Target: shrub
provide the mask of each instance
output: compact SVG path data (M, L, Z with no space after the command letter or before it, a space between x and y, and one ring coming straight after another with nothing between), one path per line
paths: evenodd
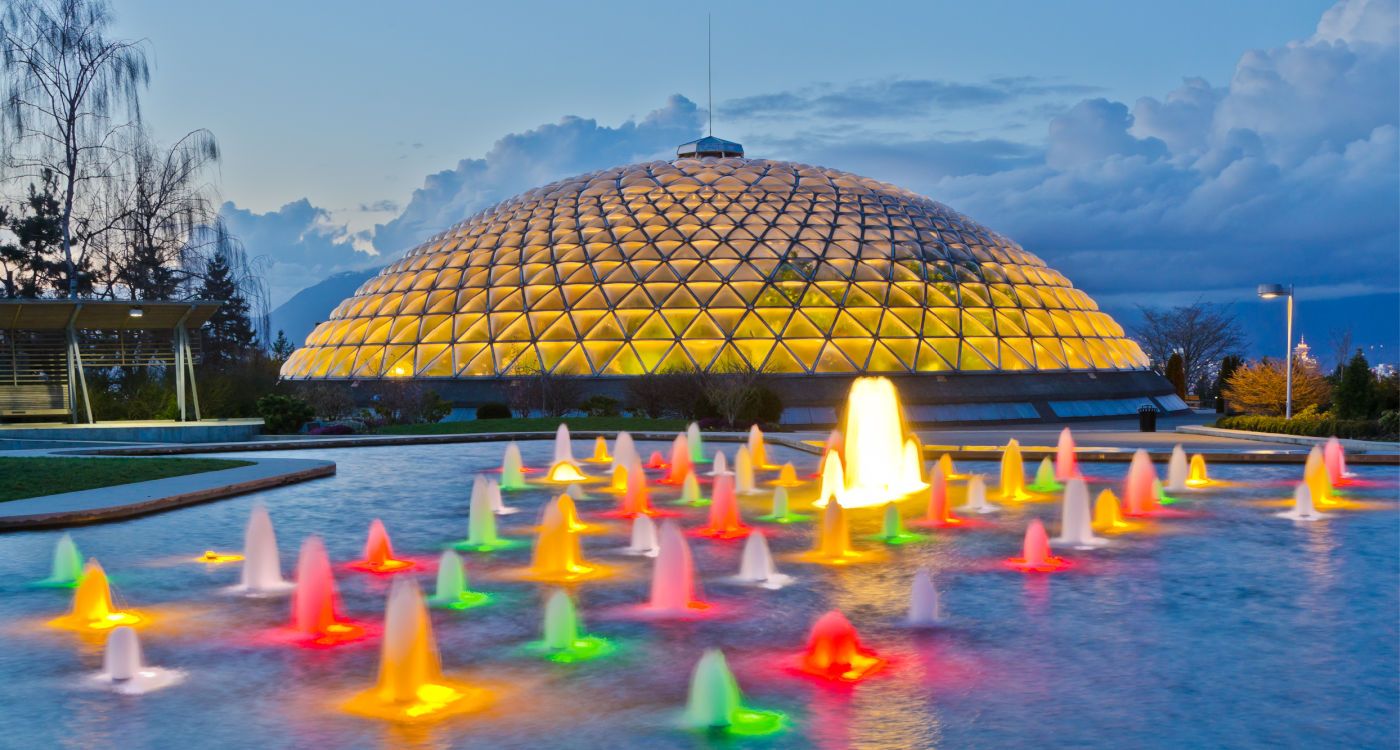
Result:
M1400 411L1390 410L1381 413L1378 423L1383 432L1388 435L1395 435L1400 434Z
M509 419L512 415L510 408L505 403L495 402L487 402L478 407L476 411L476 419Z
M579 407L591 417L614 417L620 415L620 403L617 399L600 395L595 395L581 402Z
M1281 362L1265 359L1239 368L1231 375L1224 388L1223 394L1230 407L1249 414L1264 415L1280 415L1284 413L1286 382L1284 368ZM1329 385L1314 367L1304 365L1294 360L1292 383L1293 406L1298 409L1327 403L1330 397Z
M1341 420L1325 415L1287 419L1275 416L1242 415L1222 418L1215 423L1217 427L1250 431L1316 437L1335 437L1353 439L1382 439L1395 437L1395 430L1386 428L1381 420Z
M308 430L306 434L313 435L348 435L355 434L355 429L348 424L338 423L332 423L314 427Z
M289 434L297 432L301 425L313 418L313 411L307 403L295 397L272 393L258 399L257 404L259 413L263 419L266 431L276 434Z
M755 387L748 401L740 413L739 422L766 424L775 424L779 422L783 411L783 402L776 392L765 385L760 384Z
M337 420L355 414L355 405L348 384L328 382L315 382L297 383L295 393L311 406L317 418L325 420Z

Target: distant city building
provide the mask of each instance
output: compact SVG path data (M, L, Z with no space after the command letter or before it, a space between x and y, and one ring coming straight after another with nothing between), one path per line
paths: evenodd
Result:
M1299 342L1295 347L1293 355L1295 362L1301 365L1313 368L1317 368L1319 363L1316 358L1311 355L1311 348L1300 333Z

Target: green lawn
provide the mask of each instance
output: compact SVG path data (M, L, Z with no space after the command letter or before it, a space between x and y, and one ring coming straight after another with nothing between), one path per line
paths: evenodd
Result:
M655 419L624 417L570 417L562 418L483 419L423 424L383 426L378 430L378 434L409 435L435 435L501 432L553 432L562 421L573 431L629 431L638 432L651 431L674 432L685 430L689 421L682 419Z
M77 491L232 468L250 465L248 461L196 458L78 458L56 457L0 457L0 501Z

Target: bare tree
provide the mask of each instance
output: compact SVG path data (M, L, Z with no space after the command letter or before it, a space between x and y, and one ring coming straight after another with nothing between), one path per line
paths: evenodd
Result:
M1344 367L1350 359L1354 350L1353 341L1353 330L1350 324L1340 328L1332 329L1329 334L1329 342L1332 352L1333 372L1338 371Z
M741 413L755 397L764 374L763 370L735 359L721 359L707 369L698 373L699 388L718 414L729 425L735 425Z
M57 178L61 201L61 245L67 278L66 289L68 297L77 297L83 259L74 254L74 207L86 198L91 182L108 179L117 156L116 141L127 128L140 124L139 92L149 81L149 70L142 42L105 38L112 19L108 5L102 0L11 0L0 22L0 68L6 79L0 122L6 168L32 176L49 169Z
M1221 358L1242 349L1246 340L1243 330L1229 306L1221 306L1198 301L1192 304L1167 309L1140 307L1143 322L1131 333L1151 359L1153 369L1163 374L1172 354L1180 354L1185 372L1185 383L1195 383L1205 378L1212 378Z

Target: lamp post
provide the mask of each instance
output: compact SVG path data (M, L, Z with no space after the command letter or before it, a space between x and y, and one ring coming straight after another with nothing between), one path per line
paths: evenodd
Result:
M1258 297L1265 299L1272 299L1280 297L1286 297L1287 304L1286 311L1286 331L1287 338L1285 364L1286 382L1285 409L1285 419L1291 418L1292 396L1292 331L1293 325L1294 291L1292 285L1272 284L1260 284L1257 289Z

